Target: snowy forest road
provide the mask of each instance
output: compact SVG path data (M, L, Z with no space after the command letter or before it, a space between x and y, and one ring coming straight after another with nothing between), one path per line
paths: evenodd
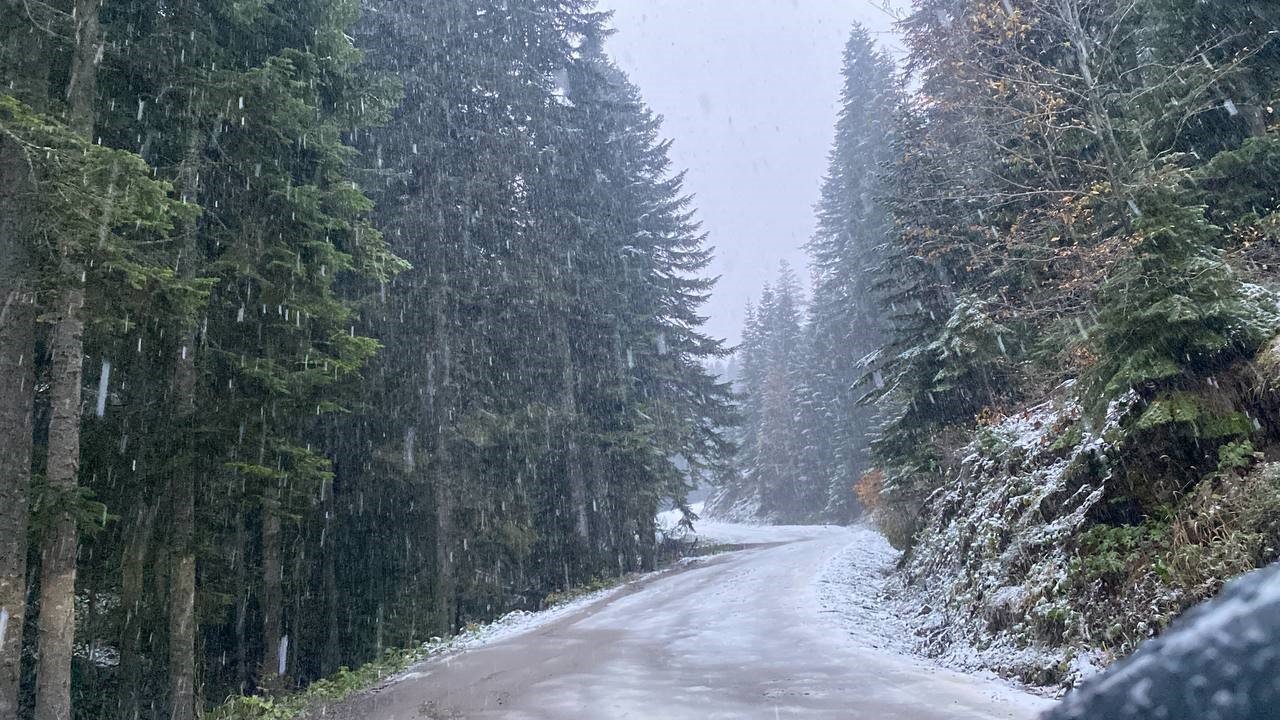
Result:
M1048 703L992 681L940 669L918 660L868 647L821 613L814 587L825 563L858 536L848 529L835 527L751 527L716 525L712 537L729 542L762 544L708 559L633 584L590 605L514 637L421 664L395 682L310 716L330 720L456 720L478 718L610 720L624 718L675 720L814 718L886 720L986 720L1000 718L1032 719Z

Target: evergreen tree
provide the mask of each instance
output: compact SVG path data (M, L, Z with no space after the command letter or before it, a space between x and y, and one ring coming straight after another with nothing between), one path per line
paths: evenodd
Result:
M897 116L897 153L887 180L895 227L873 280L888 321L887 340L868 365L876 389L866 397L886 414L872 449L885 477L880 520L897 546L909 547L923 502L953 472L950 446L981 414L998 417L1002 408L1045 393L1066 379L1081 376L1094 408L1133 386L1191 385L1233 359L1250 356L1267 326L1257 305L1213 249L1231 242L1205 223L1185 189L1173 190L1168 178L1226 148L1224 159L1198 173L1211 187L1244 157L1232 149L1260 127L1247 117L1265 95L1271 42L1258 35L1259 8L1244 6L1217 14L1205 5L1183 11L1211 13L1216 22L1190 23L1178 3L1129 3L1083 0L1043 3L957 3L946 0L919 0L903 26L910 50L908 65L921 89ZM1220 216L1253 225L1240 206L1225 201ZM1161 319L1140 334L1130 321ZM1158 258L1170 268L1169 276L1147 262ZM1268 193L1244 194L1252 206Z
M93 142L98 121L97 60L101 35L98 3L82 3L71 16L74 42L61 48L42 34L66 19L26 14L10 28L19 48L43 50L40 55L8 58L6 83L19 93L0 97L6 157L22 166L10 207L18 234L5 239L20 260L17 288L30 287L18 300L35 300L52 326L47 342L51 357L43 372L48 386L48 428L39 430L45 438L45 475L33 498L34 528L41 540L39 618L40 636L35 703L38 717L69 717L75 624L76 573L82 528L93 529L102 507L88 500L89 490L80 486L83 363L86 339L113 330L152 301L162 308L156 317L170 320L190 317L204 289L200 283L179 281L170 268L173 246L169 236L174 218L189 217L188 207L167 198L168 186L151 178L152 170L134 154L110 149ZM37 365L30 343L32 331L18 306L14 326L18 345L4 351L31 366ZM26 416L38 384L20 381L14 405ZM5 477L21 499L24 469ZM29 425L14 439L25 446L30 441ZM52 99L57 94L68 98L62 107ZM9 617L22 618L20 606ZM31 457L21 449L18 458ZM8 686L2 694L9 703Z
M1268 308L1267 298L1251 297L1215 248L1220 230L1205 218L1203 208L1184 206L1175 187L1156 187L1142 202L1142 215L1134 225L1134 258L1100 287L1098 324L1092 335L1099 361L1093 370L1092 393L1104 400L1114 398L1133 388L1169 388L1175 379L1207 375L1242 357L1251 357L1278 324L1273 304Z
M801 359L802 315L800 292L797 279L788 265L783 262L769 302L761 304L760 313L764 370L759 387L745 389L760 396L760 413L753 473L761 488L761 512L767 517L790 518L800 511L799 503L804 494L799 462L803 444L796 430L796 411L800 388L798 380Z
M689 472L723 464L727 390L704 373L700 359L724 354L718 343L700 333L697 309L711 285L698 277L709 258L652 119L635 92L599 52L603 17L576 3L525 3L514 13L483 3L424 6L389 2L372 6L361 33L369 38L370 63L406 78L405 101L390 125L362 137L382 223L394 247L414 265L365 310L365 316L388 347L375 373L379 390L339 436L359 439L339 451L338 502L354 511L360 486L388 476L411 511L394 522L405 548L385 570L412 578L408 583L367 589L363 617L382 617L395 633L441 633L605 572L621 572L652 565L654 512L664 497L682 502ZM524 69L494 74L493 63ZM352 543L363 550L377 541L371 537ZM362 466L361 453L381 459Z
M195 718L204 704L238 692L275 692L514 607L534 607L551 590L655 563L654 514L662 501L683 502L694 477L724 471L732 448L721 433L733 420L728 389L703 368L726 351L700 329L710 255L655 119L601 49L604 17L584 2L368 2L359 28L354 2L84 2L72 13L4 4L0 138L4 315L0 315L0 386L19 397L0 416L6 435L2 517L0 713L29 715L34 693L42 716ZM40 668L21 667L37 643L20 632L28 610L41 614ZM111 667L72 644L73 631L120 655ZM52 552L25 568L27 524ZM26 576L42 569L41 602L28 609Z
M875 298L873 270L884 249L890 229L883 177L892 158L895 114L901 102L892 62L876 48L866 29L855 25L844 50L842 105L817 214L818 228L807 247L812 259L814 290L806 330L809 421L805 423L816 481L825 484L826 514L835 519L848 522L857 513L852 488L866 466L867 437L876 423L875 414L858 405L864 373L861 362L881 345L884 315Z
M783 522L807 520L822 509L825 488L815 474L809 438L801 421L808 409L802 301L797 278L787 263L782 262L776 282L763 290L758 304L750 310L740 350L742 370L739 386L742 409L741 451L736 476L711 503L709 512L743 514Z

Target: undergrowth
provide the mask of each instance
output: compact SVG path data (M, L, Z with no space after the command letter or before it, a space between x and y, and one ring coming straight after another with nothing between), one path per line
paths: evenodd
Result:
M1071 577L1083 595L1100 600L1089 614L1091 634L1123 653L1162 628L1183 610L1216 594L1228 579L1276 560L1280 546L1280 464L1263 464L1244 474L1236 474L1256 458L1248 442L1238 444L1223 454L1219 472L1203 481L1177 503L1135 525L1095 525L1083 534L1071 566Z
M369 688L436 652L443 643L429 644L406 650L388 650L381 659L367 663L354 670L343 667L331 676L315 681L299 692L276 696L236 696L204 716L207 720L292 720L310 708L323 703L335 701Z
M959 464L938 466L934 491L908 523L897 523L878 482L859 487L886 537L911 525L921 529L898 545L908 548L902 561L904 597L920 608L923 652L935 656L950 653L964 663L978 657L983 666L1033 684L1070 686L1094 665L1104 665L1130 652L1191 606L1215 595L1228 580L1280 558L1280 383L1266 387L1254 375L1273 376L1248 364L1221 372L1211 381L1187 381L1177 391L1131 392L1098 414L1085 413L1071 384L1039 404L975 420L964 441L937 457L961 457Z

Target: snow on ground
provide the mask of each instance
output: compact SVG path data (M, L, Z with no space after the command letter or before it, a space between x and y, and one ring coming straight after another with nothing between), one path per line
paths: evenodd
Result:
M908 591L893 573L902 553L891 547L882 535L865 524L850 527L851 542L828 561L816 580L818 597L823 613L835 619L850 636L866 646L919 657L941 666L991 681L1004 683L1020 692L1028 689L1039 692L1043 689L1013 685L989 670L993 647L981 652L958 637L952 638L943 654L932 653L927 639L937 631L937 611L922 593Z
M911 557L889 581L886 593L912 623L919 651L952 667L967 669L986 668L1045 687L1044 692L1060 692L1104 666L1105 656L1100 650L1062 646L1061 627L1084 627L1089 608L1071 588L1070 574L1079 536L1106 497L1110 471L1098 470L1109 462L1108 438L1137 397L1131 393L1110 404L1101 430L1093 430L1066 382L1049 401L1013 413L993 425L980 428L953 480L930 497Z
M1048 703L1006 684L952 671L906 653L889 640L909 633L876 600L894 556L878 535L866 528L827 526L770 527L698 522L699 538L756 547L699 559L545 612L512 614L492 626L472 631L445 651L376 691L333 706L319 716L332 720L390 720L409 717L523 720L588 720L659 717L668 720L719 720L801 718L808 720L1032 720Z
M419 664L434 660L444 654L474 649L522 635L585 609L596 603L622 591L630 584L648 579L663 571L639 575L617 586L589 593L560 604L538 611L513 611L489 623L471 625L457 635L447 638L433 638L421 648ZM694 522L699 532L692 534L706 542L741 543L754 542L748 538L769 536L770 527L737 526L698 521ZM658 530L666 535L676 532L682 515L677 508L658 513L656 517ZM413 667L403 673L392 678L391 683L423 676L421 672ZM690 506L695 514L702 513L703 503L699 502ZM702 528L714 529L715 535L706 535ZM691 558L679 565L684 566L697 558Z
M660 512L656 516L656 520L657 528L660 533L670 535L678 530L682 514L679 509L672 509ZM700 515L703 511L705 503L701 502L690 504L690 508L696 515ZM695 521L695 525L700 524L700 521Z
M830 615L852 636L872 647L889 649L905 653L916 653L912 624L900 614L899 610L886 596L886 582L900 556L879 533L863 525L851 527L851 542L827 562L816 579L818 599L823 613Z
M576 613L625 589L626 583L585 594L572 600L538 611L513 611L489 623L472 625L450 638L433 638L422 646L417 653L419 659L407 669L389 678L378 687L384 687L400 682L425 677L424 667L428 664L440 660L443 656L484 647L490 644L505 641L536 630L567 616Z
M471 649L512 638L536 630L545 625L582 610L623 590L628 583L624 583L617 586L588 593L569 601L538 611L513 611L492 622L471 628L455 637L451 645L451 649ZM644 575L635 578L643 579Z
M735 523L707 520L694 521L693 533L679 529L680 510L674 509L657 514L659 532L696 539L703 545L762 545L810 540L835 532L849 532L847 545L829 558L813 580L818 612L832 620L861 646L916 657L928 664L961 672L1010 687L1016 695L1027 689L1036 692L1048 692L1045 688L1026 688L990 672L991 653L999 648L976 649L961 638L952 638L941 655L926 640L938 630L940 608L934 608L923 594L904 587L894 570L901 556L878 531L863 523L847 528L824 525L776 525ZM626 585L595 592L541 612L515 611L490 624L471 629L448 642L448 651L475 648L533 631L586 608L625 589ZM646 580L659 575L662 571L639 576L628 583ZM690 505L696 515L703 511L703 502ZM688 558L682 563L699 562L702 558ZM1096 672L1092 667L1085 674Z
M1039 693L1052 693L1052 688L1029 688L1006 680L989 669L1005 655L1019 656L1033 651L1004 646L1009 640L1003 637L980 651L958 633L951 633L944 602L927 597L926 589L906 585L894 570L902 555L878 531L863 523L845 529L832 526L781 526L700 520L694 522L694 532L689 535L706 544L761 544L805 540L833 530L846 530L850 535L847 545L829 558L814 580L820 612L837 623L853 639L867 647L913 656L935 665L1014 687ZM681 514L676 509L660 515L659 524L668 532L675 529ZM1097 672L1083 655L1074 659L1077 674L1084 676ZM938 642L939 633L947 634L946 642Z

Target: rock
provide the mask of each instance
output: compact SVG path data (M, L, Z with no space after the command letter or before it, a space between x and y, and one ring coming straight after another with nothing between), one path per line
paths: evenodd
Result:
M1007 628L1023 616L1027 597L1027 590L1021 586L1005 586L994 591L983 609L983 616L990 631L997 632Z

